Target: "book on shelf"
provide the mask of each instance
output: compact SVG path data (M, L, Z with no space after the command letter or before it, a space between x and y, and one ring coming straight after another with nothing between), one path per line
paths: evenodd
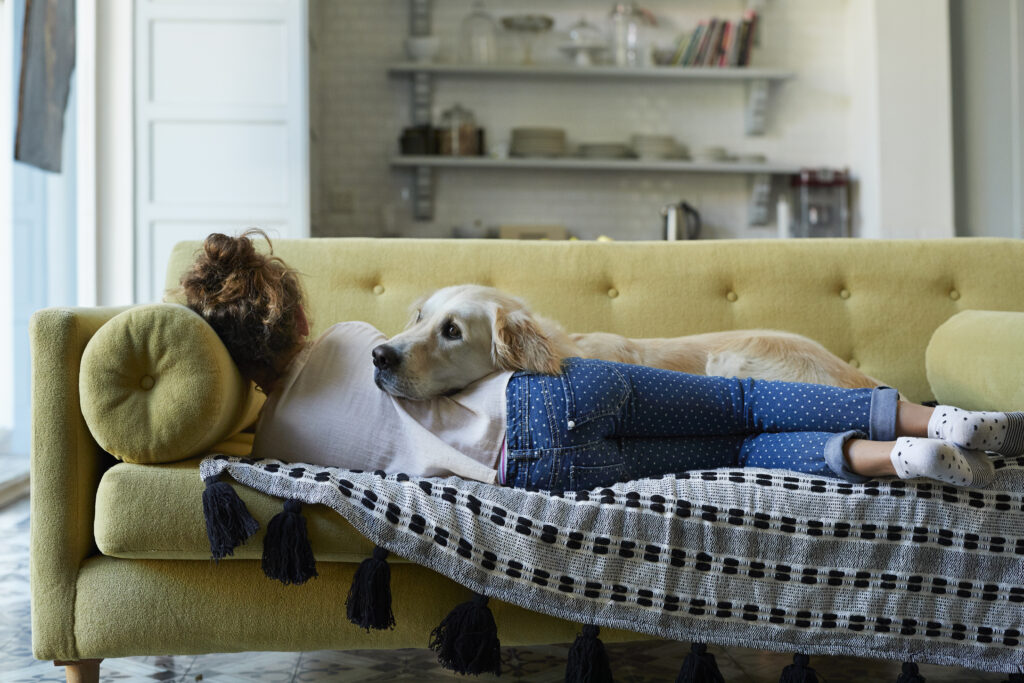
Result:
M749 9L739 21L724 20L714 17L699 23L688 39L682 38L677 47L672 63L679 66L728 67L738 67L749 66L753 41L758 19L757 12Z
M756 11L751 10L746 12L743 21L748 25L748 29L741 47L739 61L739 65L744 66L749 65L752 49L755 34L758 20L758 16Z
M718 21L713 17L706 26L696 50L688 66L702 65L712 36L715 31Z
M709 42L707 51L704 57L703 66L713 66L717 65L718 55L721 45L726 23L725 21L719 20Z
M700 22L695 30L690 36L688 41L681 40L680 45L686 44L681 53L677 53L672 63L676 65L688 65L697 48L702 35L706 29L706 22Z

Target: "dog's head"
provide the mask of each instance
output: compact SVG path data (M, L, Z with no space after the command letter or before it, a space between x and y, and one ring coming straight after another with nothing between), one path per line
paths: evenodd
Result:
M413 399L426 399L455 393L488 374L500 370L518 370L554 374L559 371L561 361L541 325L522 301L493 288L476 285L458 285L439 290L414 305L412 318L404 331L373 350L376 384L383 390L395 396Z

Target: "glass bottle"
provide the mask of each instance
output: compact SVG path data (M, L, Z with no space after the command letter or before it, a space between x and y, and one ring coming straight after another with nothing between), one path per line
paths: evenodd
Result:
M647 20L644 13L635 2L619 2L614 5L611 14L611 44L613 61L616 66L638 67L647 65L645 38L642 31Z
M497 60L497 24L491 15L486 11L483 0L475 0L469 13L462 21L460 29L460 62L472 64L494 64Z

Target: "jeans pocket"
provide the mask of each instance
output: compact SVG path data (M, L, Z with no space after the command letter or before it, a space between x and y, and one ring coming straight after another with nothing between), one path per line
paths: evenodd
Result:
M569 359L565 363L561 379L565 395L567 419L573 427L599 418L618 415L629 396L630 386L625 377L610 363L602 361L575 359Z
M574 449L565 455L568 459L568 490L587 490L600 487L606 487L628 479L627 468L617 441L604 439Z

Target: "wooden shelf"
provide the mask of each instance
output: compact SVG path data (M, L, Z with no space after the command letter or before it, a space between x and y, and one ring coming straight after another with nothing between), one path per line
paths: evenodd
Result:
M523 65L480 65L404 62L391 65L387 71L393 75L421 74L443 76L488 77L542 77L567 78L701 80L740 81L784 81L795 77L795 72L777 69L746 67L686 67L672 66L635 68L611 66L595 66L587 67L555 64Z
M390 164L395 167L531 169L594 171L698 172L704 173L790 175L799 173L801 166L775 163L723 162L703 162L680 160L598 159L565 157L559 158L525 158L521 157L505 158L475 157L423 156L393 156Z

